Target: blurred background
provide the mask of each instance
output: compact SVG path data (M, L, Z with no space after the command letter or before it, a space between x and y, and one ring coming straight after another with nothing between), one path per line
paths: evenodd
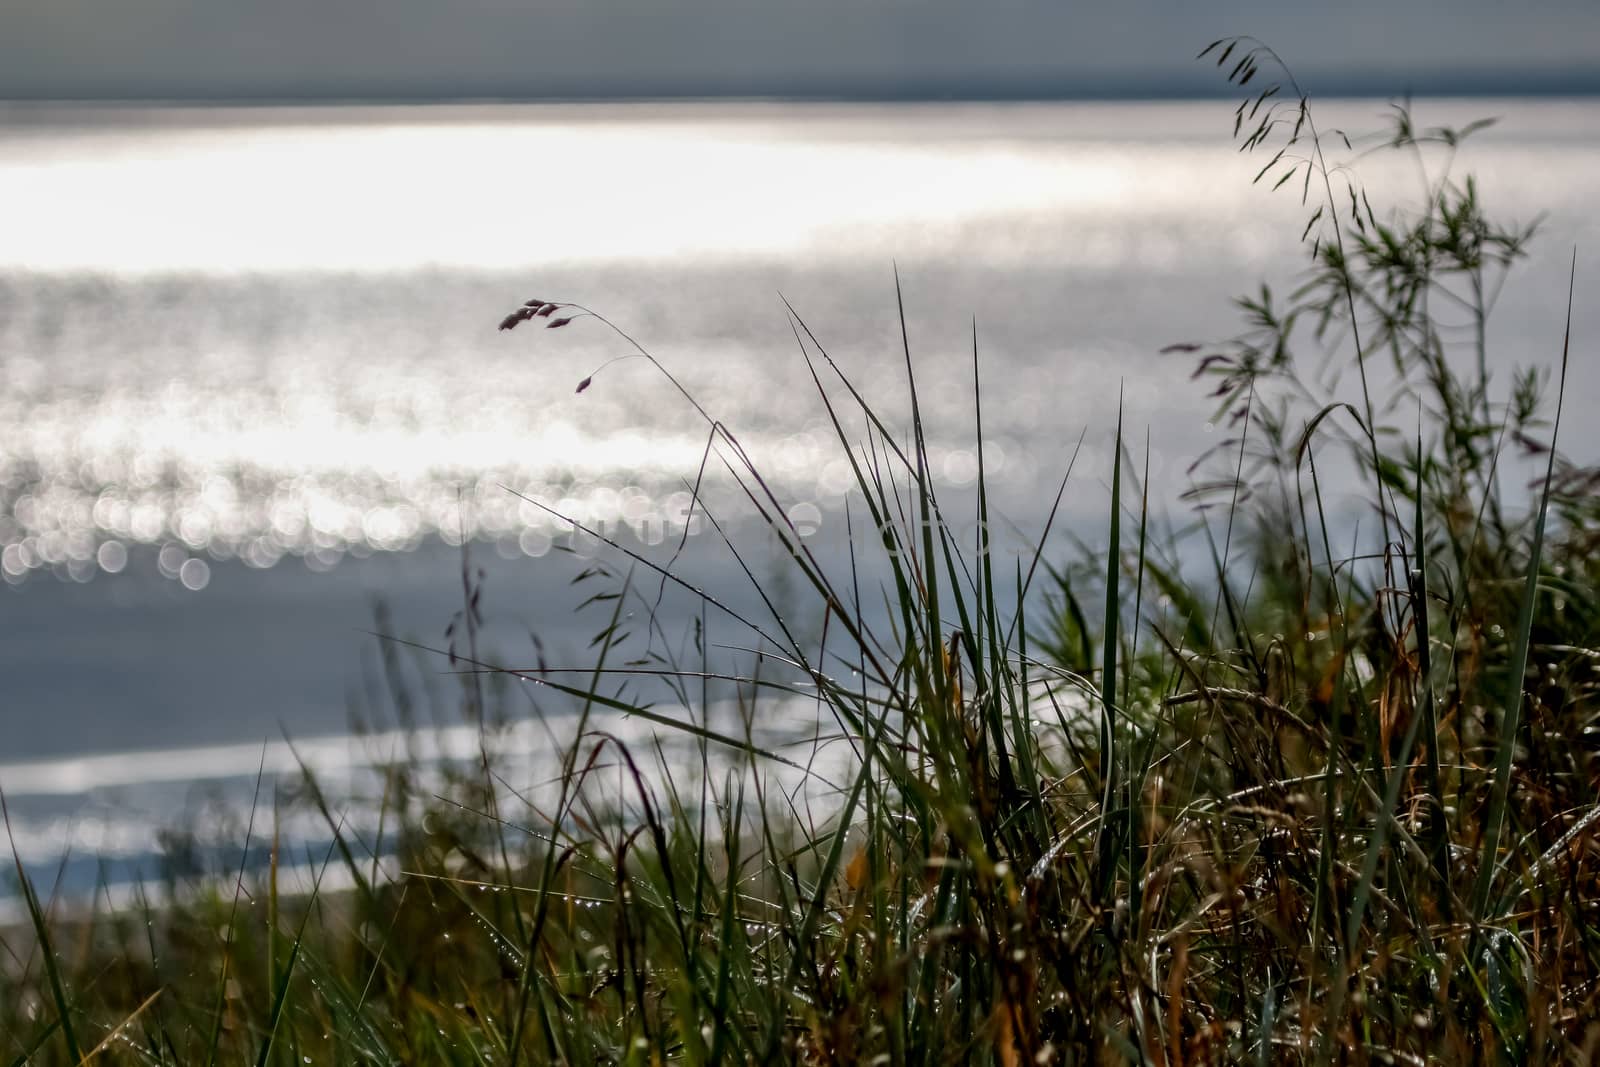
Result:
M1194 55L1222 34L1254 33L1289 61L1324 125L1352 132L1351 158L1375 200L1415 205L1424 184L1414 164L1361 152L1401 96L1426 126L1500 119L1469 142L1454 166L1477 175L1491 216L1546 224L1505 291L1490 328L1501 368L1556 360L1571 248L1580 249L1572 407L1600 399L1600 375L1591 359L1595 176L1600 168L1600 9L1589 3L1122 4L850 2L334 2L5 0L0 18L0 770L25 856L45 863L67 846L134 859L158 847L152 829L211 789L251 782L264 738L328 738L317 751L333 762L377 668L376 629L437 647L463 598L462 567L484 571L485 641L507 661L579 661L592 628L573 623L587 590L571 583L598 548L538 505L584 521L664 561L682 538L707 432L699 415L642 359L610 365L581 396L576 383L630 346L593 318L556 331L495 329L526 298L582 303L646 346L745 443L823 552L840 547L849 472L799 354L785 299L885 414L906 418L896 269L938 476L957 491L976 478L970 352L976 322L984 377L985 446L1010 553L1032 544L1082 434L1058 549L1103 524L1118 389L1133 440L1149 431L1153 499L1176 510L1193 462L1218 436L1204 391L1163 345L1232 335L1238 293L1291 285L1306 262L1299 198L1250 185L1262 161L1238 154L1224 73ZM694 582L738 584L729 555L693 522L679 565ZM713 475L708 501L741 537L738 503ZM1600 432L1576 419L1568 450L1592 460Z

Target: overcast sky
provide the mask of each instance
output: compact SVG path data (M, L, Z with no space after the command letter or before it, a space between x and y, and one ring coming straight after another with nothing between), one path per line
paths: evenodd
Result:
M1199 47L1225 33L1251 33L1270 41L1294 66L1309 91L1324 93L1600 91L1600 4L1592 0L1214 0L1037 0L278 0L0 0L0 98L427 98L699 95L954 96L1158 95L1217 90L1221 78L1192 59Z

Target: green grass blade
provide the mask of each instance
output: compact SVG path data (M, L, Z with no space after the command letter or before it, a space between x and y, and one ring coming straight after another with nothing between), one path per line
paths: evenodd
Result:
M1556 410L1547 460L1547 468L1539 503L1518 620L1508 668L1505 697L1496 732L1498 746L1491 797L1472 900L1473 920L1484 922L1499 860L1499 846L1507 814L1514 756L1524 694L1523 686L1531 636L1550 495L1552 486L1570 350L1572 296L1575 283L1576 251L1571 268Z
M226 928L230 934L223 953L206 1060L208 1067L215 1064L220 1045L222 1023L225 1013L227 985L232 958L233 936L238 909L238 902L241 895L255 819L259 809L260 791L264 775L267 745L263 742L236 880Z
M11 1062L11 1067L25 1067L34 1062L34 1057L56 1031L62 1027L60 1018L52 1021L40 1032L31 1045L27 1046L21 1054Z
M297 929L281 974L277 975L272 1004L269 1012L267 1032L256 1060L257 1067L265 1067L269 1060L288 999L288 994L296 968L296 964L304 943L305 932L316 905L321 882L335 850L335 844L330 844L314 881L312 891Z
M29 878L22 864L16 844L4 791L0 787L0 813L3 817L25 906L39 941L38 948L41 954L63 1039L72 1064L82 1061L82 1053L71 1023L71 1011L45 915Z
M1107 552L1101 682L1101 712L1099 737L1102 784L1101 815L1097 848L1099 874L1097 880L1100 902L1104 904L1114 884L1120 841L1121 815L1118 811L1120 779L1115 741L1115 712L1117 700L1117 671L1120 619L1119 581L1121 564L1120 551L1122 430L1122 405L1120 396L1114 449L1109 540Z
M1441 890L1449 885L1448 829L1445 816L1445 800L1442 792L1436 698L1432 675L1432 656L1429 609L1427 529L1423 518L1424 472L1420 404L1419 400L1416 486L1413 536L1415 565L1410 579L1420 693L1418 699L1423 715L1423 743L1426 747L1424 774L1429 806L1427 835L1429 851ZM1435 895L1448 912L1450 895L1445 891Z

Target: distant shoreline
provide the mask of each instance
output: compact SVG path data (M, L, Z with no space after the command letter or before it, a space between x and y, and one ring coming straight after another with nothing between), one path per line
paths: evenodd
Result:
M1089 82L1045 80L972 83L961 85L910 84L893 88L867 85L826 88L798 85L639 84L608 91L563 86L537 87L479 85L452 92L422 92L415 89L379 87L359 92L329 87L297 91L246 89L208 93L184 92L92 92L69 96L0 90L0 106L90 105L110 107L314 107L677 102L852 103L1029 103L1215 100L1230 96L1201 73L1202 77ZM1406 96L1437 98L1587 98L1600 96L1600 73L1584 68L1493 72L1349 72L1305 79L1307 91L1320 99L1388 99Z

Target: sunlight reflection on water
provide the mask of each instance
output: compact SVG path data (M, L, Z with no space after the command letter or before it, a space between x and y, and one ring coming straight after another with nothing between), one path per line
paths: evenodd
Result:
M565 528L523 496L654 544L681 532L706 430L642 365L614 368L581 399L572 386L623 346L592 323L555 334L496 335L492 324L532 288L561 299L581 298L646 337L762 460L785 493L826 517L852 481L790 338L775 290L794 296L869 395L892 407L903 394L889 262L900 257L931 416L935 470L956 487L975 479L965 334L974 311L983 324L991 474L1024 513L1040 507L1029 480L1061 459L1080 428L1106 422L1108 398L1125 382L1133 421L1154 424L1155 473L1175 486L1204 440L1205 403L1153 353L1163 343L1231 329L1225 297L1297 265L1298 204L1249 186L1256 164L1233 153L1218 104L905 106L672 105L283 111L18 109L0 112L0 426L0 576L13 583L39 571L78 581L128 568L154 549L162 573L197 591L217 560L266 567L292 556L319 570L350 553L408 550L427 538L494 540L506 553L543 554ZM1578 240L1593 227L1581 204L1600 155L1594 104L1428 104L1432 121L1514 112L1471 164L1512 217L1547 211ZM1539 297L1509 311L1513 336L1546 324ZM1369 164L1368 183L1411 188L1387 162ZM1347 105L1363 124L1378 106ZM728 485L711 466L712 497Z

